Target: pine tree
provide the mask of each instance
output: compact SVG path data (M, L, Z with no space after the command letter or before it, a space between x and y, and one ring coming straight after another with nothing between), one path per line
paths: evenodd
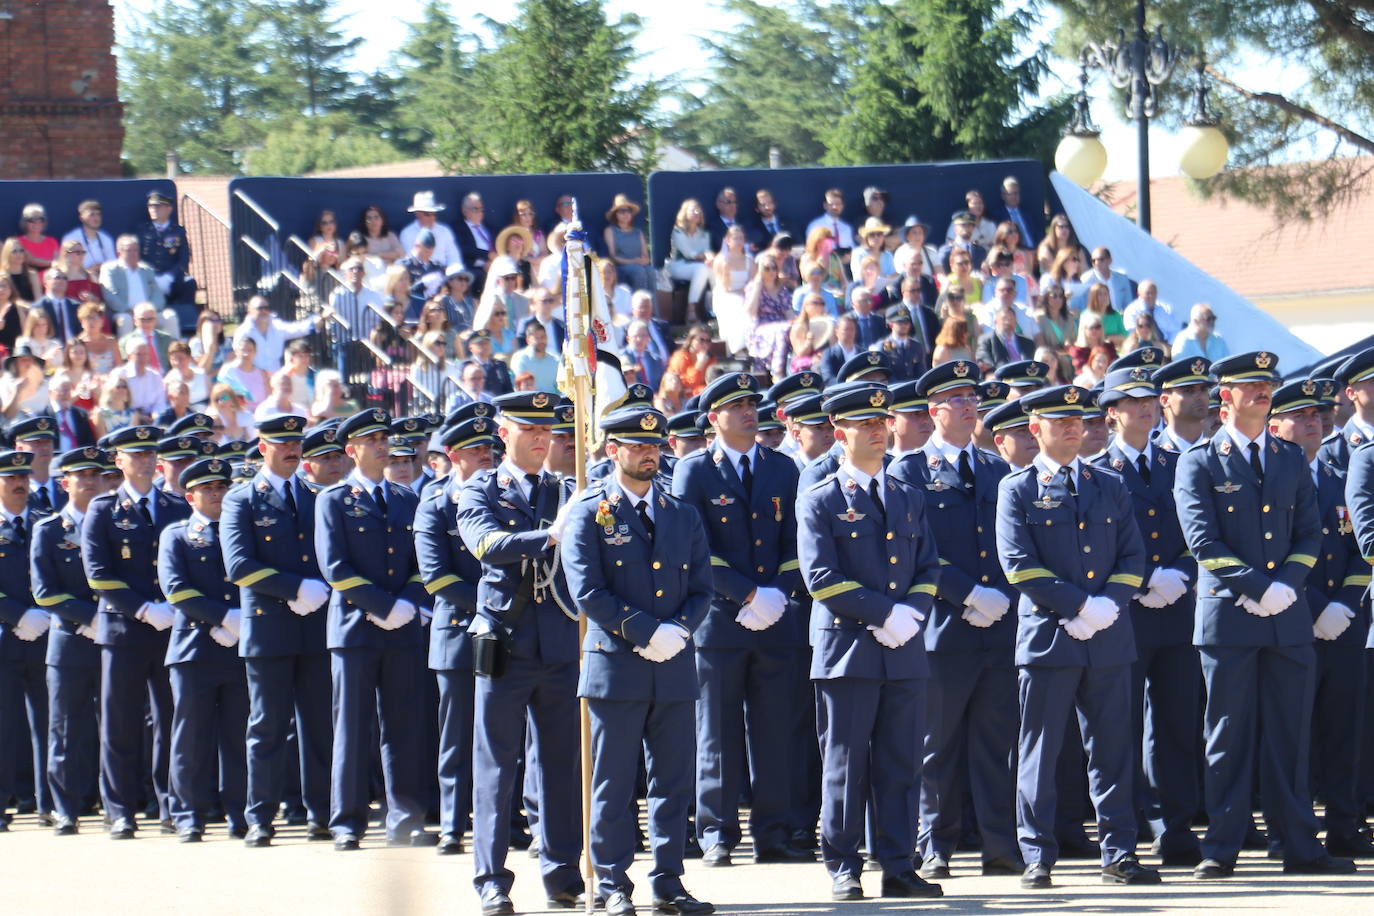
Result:
M272 78L273 106L280 114L291 116L299 113L313 119L326 112L346 108L355 87L354 77L346 65L364 39L360 36L346 38L342 32L343 18L334 14L334 0L277 0L263 8L270 39L271 57L268 63Z

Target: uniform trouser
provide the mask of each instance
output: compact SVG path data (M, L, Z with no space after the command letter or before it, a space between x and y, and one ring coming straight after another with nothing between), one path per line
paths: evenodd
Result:
M654 865L648 876L656 899L671 899L683 892L681 879L693 775L694 713L691 700L666 702L589 699L593 758L591 856L600 892L607 895L616 890L632 893L633 885L627 873L635 854L637 827L636 785L641 753L648 767L647 822Z
M244 738L249 714L249 696L242 662L188 661L168 666L175 707L172 720L170 779L173 817L179 832L204 829L207 816L219 799L231 830L245 828L247 770Z
M330 703L330 655L326 652L271 657L256 657L244 659L250 704L246 741L247 767L247 822L271 830L272 823L287 789L289 770L297 769L308 820L317 824L328 824L329 818L332 729ZM293 728L297 739L294 744L288 740Z
M750 826L755 853L785 844L793 765L787 728L794 720L797 699L791 689L789 672L797 657L794 649L726 649L698 648L696 654L700 693L696 706L697 751L696 756L696 832L703 851L719 844L732 849L740 840L739 807L747 744L751 791Z
M474 673L470 670L443 669L435 671L439 698L438 715L439 745L437 759L437 774L439 787L440 829L442 834L461 838L465 830L472 803L472 750L474 707Z
M915 736L923 734L927 684L924 678L895 680L838 678L815 680L818 735L822 760L821 853L830 877L859 876L864 862L859 850L870 805L874 818L871 856L879 862L885 874L899 874L911 870L915 844L914 787L920 779L921 760Z
M1065 710L1066 724L1062 743L1056 764L1055 837L1060 844L1089 844L1084 825L1090 803L1086 772L1087 762L1082 735L1073 706Z
M134 819L145 775L140 769L145 759L143 751L145 697L152 717L152 742L151 765L153 786L162 820L170 819L169 769L173 702L168 672L164 663L166 641L158 640L143 644L102 647L100 723L101 751L101 787L106 815L109 820Z
M1356 798L1360 814L1363 818L1368 805L1374 802L1374 722L1365 721L1361 729L1361 748ZM1374 674L1374 649L1365 648L1365 668L1366 672L1364 700L1365 711L1374 710Z
M1204 724L1206 743L1205 804L1210 824L1201 845L1203 856L1227 863L1235 862L1251 822L1251 801L1257 754L1261 794L1267 819L1271 819L1284 843L1285 859L1296 862L1310 861L1325 853L1315 836L1319 826L1312 808L1309 782L1311 721L1315 683L1315 653L1311 645L1282 647L1199 647L1207 694Z
M23 658L0 661L0 741L4 746L0 748L0 822L5 821L4 806L11 795L16 793L17 774L21 749L31 749L35 799L39 813L49 813L54 808L46 777L48 754L45 736L49 715L44 656L26 646ZM29 741L23 741L25 723L27 725Z
M1010 665L991 665L984 651L927 653L930 666L920 799L921 824L918 845L924 856L939 855L947 860L954 854L963 828L965 790L969 788L982 840L982 859L1019 858L1012 804L1015 794L1013 767L1016 730L1016 669Z
M1024 862L1053 867L1060 851L1054 834L1057 796L1056 769L1071 711L1076 709L1088 762L1088 787L1098 818L1102 863L1106 865L1135 850L1137 839L1132 787L1134 764L1130 711L1130 666L1125 664L1095 668L1073 667L1021 666L1018 671L1021 718L1016 798L1018 838Z
M1359 769L1360 742L1352 737L1352 724L1365 722L1365 649L1359 645L1350 646L1318 643L1315 647L1317 668L1313 724L1313 787L1325 804L1324 823L1328 838L1348 839L1353 837L1362 823L1362 811L1356 800L1356 788Z
M816 829L821 801L821 770L819 749L815 727L815 694L809 675L812 651L808 648L797 652L792 663L793 693L795 698L794 739L791 750L794 762L792 774L792 799L787 824L790 831L813 834Z
M1161 854L1190 853L1199 849L1190 824L1200 805L1201 787L1195 762L1201 726L1199 712L1200 682L1197 650L1191 644L1138 649L1138 659L1132 666L1132 708L1135 735L1140 737L1136 807L1149 818L1153 835L1159 839Z
M504 865L509 849L511 811L517 784L517 762L524 746L527 710L538 758L537 777L541 847L541 870L546 891L552 894L583 887L577 864L582 850L579 748L579 706L576 694L578 667L576 662L546 664L536 659L512 656L502 677L476 679L473 742L473 847L475 870L474 885L480 896L487 887L497 887L509 894L515 875Z
M379 722L381 753L387 805L386 826L388 837L402 839L423 826L424 807L423 796L422 724L416 704L423 695L424 651L419 645L383 648L358 647L330 649L333 687L333 741L330 830L336 837L347 834L360 838L365 834L369 815L368 780L374 722Z
M49 705L47 776L55 814L62 819L77 819L94 797L97 785L99 748L98 717L100 670L97 666L64 666L48 666L46 673Z

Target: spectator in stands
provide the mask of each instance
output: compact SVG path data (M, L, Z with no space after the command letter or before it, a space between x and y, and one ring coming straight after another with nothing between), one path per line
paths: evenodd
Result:
M450 409L476 402L490 403L494 397L486 389L486 374L481 363L474 358L466 361L460 366L459 381L457 387L449 401Z
M1105 284L1093 283L1089 287L1084 298L1084 304L1080 313L1080 319L1090 313L1094 314L1101 318L1106 339L1115 347L1119 347L1126 335L1125 325L1119 312L1115 310L1111 304L1109 291Z
M938 297L936 285L926 269L925 256L921 250L911 250L902 260L898 275L888 281L878 294L879 307L886 307L897 303L907 298L903 290L908 278L912 281L915 292L913 301L917 301L928 307L934 307Z
M845 312L835 323L834 342L822 354L819 369L820 373L827 383L837 383L841 367L851 358L866 348L861 345L858 338L858 322L853 312Z
M877 186L869 186L864 188L862 195L866 217L866 221L874 221L886 223L886 207L889 201L889 195L887 191ZM889 248L895 248L896 244L891 244Z
M69 342L63 350L61 364L58 373L66 376L72 383L71 399L76 406L89 411L94 405L102 380L94 370L90 360L88 349L80 337Z
M864 350L871 348L882 340L887 334L887 324L884 316L875 311L872 293L865 287L856 287L851 291L849 299L851 308L848 314L854 317L857 327L857 337L859 349Z
M711 239L704 227L704 214L698 201L692 197L682 201L677 213L670 239L669 274L672 280L689 282L687 321L698 321L704 313L704 295L710 277Z
M100 280L103 297L114 317L114 331L121 336L133 330L132 311L134 306L141 302L150 302L163 317L162 329L177 330L176 313L166 308L166 300L151 268L140 261L140 246L138 237L131 234L120 235L116 242L117 258L101 267Z
M41 273L49 268L57 257L59 252L59 244L56 239L45 234L48 223L45 208L40 204L33 203L24 206L21 216L19 242L28 254L28 264Z
M867 282L863 269L869 257L874 261L878 276L877 283L884 284L897 274L892 255L884 247L891 229L886 223L870 218L861 226L856 235L862 247L854 252L850 260L850 275L853 281L861 283L876 292L877 287Z
M1123 321L1130 326L1135 326L1136 316L1143 313L1151 316L1161 338L1171 342L1183 329L1184 323L1174 315L1172 306L1158 300L1158 287L1152 279L1142 279L1137 286L1137 297L1123 311Z
M547 335L549 352L556 356L561 356L567 335L566 328L562 319L555 316L555 310L560 302L555 293L541 287L535 287L529 294L530 313L517 327L518 339L524 339L526 330L533 322L543 326ZM662 331L671 338L671 327L665 322ZM638 300L632 306L632 313L638 317ZM652 314L652 299L649 306ZM664 358L666 363L666 352Z
M1060 351L1048 346L1038 346L1033 358L1049 367L1048 373L1046 377L1046 386L1053 386L1069 384L1072 378L1072 363L1066 352Z
M1121 345L1120 352L1124 354L1132 352L1143 347L1156 347L1164 352L1163 362L1170 359L1171 348L1168 340L1162 336L1152 317L1143 311L1136 315L1131 331Z
M91 272L85 266L86 250L80 240L62 241L59 255L54 267L62 270L68 277L67 297L79 302L85 297L89 296L99 299L102 294L101 288Z
M879 301L888 303L884 310L899 305L906 309L913 322L912 337L920 342L927 353L931 353L941 322L932 306L935 301L932 280L919 272L916 260L912 258L907 265L907 274L899 278L896 299L892 300L893 286L885 287Z
M412 204L407 210L414 215L414 221L402 229L398 240L404 252L412 251L417 237L423 230L427 230L435 237L434 260L446 267L452 264L465 264L464 256L457 241L454 231L438 220L437 213L446 209L445 205L436 202L433 191L419 191L414 194ZM369 234L369 252L373 252L374 245Z
M791 355L788 368L791 373L816 368L824 352L834 341L835 322L821 293L813 291L803 295L800 313L793 319L789 331L789 343Z
M194 303L196 284L188 275L191 252L185 229L172 221L173 204L171 198L155 190L149 194L147 200L148 221L139 226L140 258L152 268L156 282L169 305L188 305Z
M94 432L98 439L133 424L135 411L131 403L131 389L127 378L119 375L112 374L106 379L99 398L99 405L93 419Z
M371 361L370 386L374 391L390 392L397 396L404 395L408 378L408 370L414 356L410 342L410 330L405 321L407 307L404 302L389 300L384 306L385 317L371 330L369 338L373 352L384 354L385 359L378 358ZM403 414L404 410L398 400L395 408L398 414Z
M1034 258L1033 250L1026 248L1020 230L1014 222L1009 220L998 224L996 233L991 247L1002 247L1011 252L1013 256L1020 255L1024 264L1029 264Z
M53 337L51 320L46 309L34 308L28 311L24 321L23 333L16 342L16 349L27 348L44 361L50 363L60 362L62 353L62 343ZM49 271L49 278L53 277L58 271Z
M556 293L561 293L563 252L566 240L566 226L560 223L549 232L546 238L548 253L541 261L537 273L537 284Z
M973 361L975 355L970 345L968 322L960 316L950 315L944 321L936 340L932 356L932 366L955 360Z
M323 315L327 319L334 315L342 320L344 329L340 332L344 339L357 340L367 337L379 319L384 301L382 294L364 286L365 267L361 260L351 258L342 265L344 281L332 294Z
M425 303L411 337L428 351L440 359L451 359L455 351L456 335L448 325L447 312L442 299L435 297Z
M1064 291L1071 308L1076 311L1081 311L1082 304L1080 294L1086 290L1088 285L1080 279L1081 268L1083 263L1081 250L1071 247L1064 250L1055 257L1050 267L1041 277L1042 283L1057 283Z
M1088 264L1086 252L1077 237L1066 215L1060 213L1052 218L1045 237L1037 248L1037 257L1042 275L1054 266L1061 252L1068 251L1074 252L1078 256L1080 263L1080 269ZM1066 286L1066 290L1072 298L1073 291Z
M876 348L887 354L892 364L892 370L889 377L890 382L905 381L917 377L930 367L928 351L912 334L913 326L911 313L899 305L893 305L886 314L890 334Z
M464 268L447 268L443 293L439 301L445 309L447 328L455 334L461 334L470 330L477 303L471 294L472 274Z
M177 339L168 348L168 360L170 367L164 376L164 385L169 384L173 381L178 381L186 386L190 404L197 409L205 405L209 398L209 383L205 372L193 362L191 347L185 342Z
M119 352L116 339L107 332L106 310L102 304L94 301L83 303L78 310L78 317L82 330L78 338L85 346L92 369L98 375L103 376L113 369L119 361Z
M154 419L153 423L165 430L178 421L193 412L191 405L191 395L189 386L179 378L171 377L164 377L164 389L169 406L160 412Z
M1116 351L1110 346L1099 344L1091 348L1086 361L1081 370L1074 379L1073 384L1087 388L1091 388L1104 379L1110 365L1116 359Z
M485 206L479 193L471 192L463 198L461 206L462 220L456 223L455 233L463 264L474 273L476 290L480 293L484 287L487 267L495 253L493 249L494 235L484 222Z
M1116 357L1116 348L1106 339L1103 318L1095 313L1084 313L1079 316L1078 331L1074 345L1069 348L1069 352L1075 373L1082 371L1094 349L1100 347L1105 347L1111 352L1113 361Z
M791 235L784 233L774 237L764 252L771 253L778 263L781 282L787 291L789 296L801 283L799 263L794 255L795 241Z
M952 215L952 221L947 230L946 242L954 241L959 232L955 227L962 213L971 218L972 228L968 237L975 246L989 248L995 240L997 224L987 216L985 202L981 192L976 189L969 189L965 195L965 209Z
M6 274L0 274L0 342L6 355L13 350L16 341L22 330L23 316L27 310L25 305L20 301L13 280Z
M550 234L560 225L565 226L573 220L575 199L572 194L564 193L556 196L553 206L553 215L546 227Z
M557 391L557 377L560 360L548 351L548 334L543 324L532 322L526 325L524 336L525 345L513 354L510 363L511 371L517 376L528 371L533 375L536 390ZM658 379L656 375L653 384L656 389ZM658 364L659 374L662 367Z
M778 262L772 254L766 252L758 257L756 263L757 274L746 288L744 306L748 321L747 349L753 360L753 371L770 374L774 379L787 375L788 337L793 316L789 292L782 282Z
M1039 332L1038 322L1032 313L1032 309L1018 297L1018 288L1014 278L1009 276L1001 276L990 287L993 294L989 301L983 304L980 318L986 327L993 327L996 310L1009 305L1015 312L1018 319L1018 333L1024 337L1035 340Z
M21 415L29 416L43 409L49 398L44 362L36 353L21 345L4 362L4 376L0 377L0 411L7 420Z
M265 296L256 295L249 299L246 320L235 330L234 341L248 336L255 342L257 367L271 373L282 367L285 348L289 341L307 336L319 328L323 321L320 315L311 315L296 321L286 321L276 316Z
M950 228L950 237L938 252L937 261L945 273L953 272L952 257L955 252L963 252L969 256L971 264L983 265L987 256L987 247L975 241L974 234L979 221L971 212L965 210L954 214ZM995 231L989 234L990 240Z
M653 295L643 292L636 292L632 297L630 320L643 322L648 330L649 345L662 364L666 365L676 346L672 334L670 323L655 316ZM626 345L626 333L629 325L613 328L612 333L617 344L622 350Z
M1112 269L1112 256L1110 250L1104 246L1099 246L1092 251L1092 267L1080 277L1085 283L1094 284L1101 283L1109 289L1111 307L1119 313L1133 300L1134 296L1131 282L1124 272Z
M224 320L216 313L206 310L198 318L196 328L189 344L193 360L198 368L206 374L207 378L213 378L232 353L232 349L223 331Z
M1036 348L1032 339L1018 332L1020 316L1014 302L999 301L994 307L992 331L980 340L975 358L984 372L997 369L1006 364L1031 359Z
M983 281L973 270L973 259L970 253L962 249L955 249L949 256L949 272L940 279L939 286L943 289L953 284L959 285L967 299L976 302L982 302Z
M813 294L819 296L825 307L826 313L832 317L838 317L839 311L835 297L823 284L826 278L826 272L821 264L802 260L805 266L804 283L792 294L793 312L802 313L805 300Z
M955 317L964 322L967 328L966 336L970 347L976 347L982 335L982 325L969 307L967 297L962 286L957 283L952 283L942 293L936 308L937 316L942 324L948 317Z
M1077 315L1069 309L1064 289L1058 283L1050 283L1043 286L1034 315L1037 327L1036 339L1039 344L1047 346L1058 352L1065 352L1073 341L1077 324Z
M341 375L334 369L323 369L317 373L315 380L314 398L308 410L307 418L312 425L331 419L350 416L357 411L358 405L353 401L345 398Z
M808 245L814 231L819 228L825 228L829 230L831 238L835 240L835 252L842 262L848 262L850 251L855 247L856 241L853 227L842 218L845 204L843 192L838 188L831 188L824 191L823 206L823 213L808 223L807 230Z
M1013 270L1014 264L1014 256L1011 249L994 245L988 252L987 258L982 267L983 285L983 298L986 303L993 300L997 293L998 282L1004 277L1013 281L1015 288L1015 299L1024 305L1028 316L1034 302L1030 294L1030 288L1026 277L1016 275Z
M899 274L905 274L907 262L917 255L921 255L921 274L933 278L933 266L939 263L937 249L926 242L929 232L929 227L914 215L907 217L901 231L902 243L893 253L893 265Z
M1213 362L1230 354L1228 343L1216 332L1216 316L1208 304L1198 303L1191 308L1189 325L1173 341L1173 355L1176 360L1196 356L1201 356Z
M725 248L725 232L737 225L742 225L738 216L738 197L734 188L726 186L720 189L715 200L716 216L710 220L707 228L712 250L719 252Z
M706 372L716 364L716 358L711 352L711 333L704 324L695 324L688 328L686 342L668 358L668 373L675 375L682 386L683 397L694 398L706 389Z
M315 225L314 232L308 242L311 258L323 272L336 268L345 255L343 238L339 234L337 217L334 210L326 209L320 212Z
M149 346L148 360L151 367L160 374L169 367L168 349L175 338L157 326L158 316L153 306L147 302L135 305L133 312L135 330L119 340L120 352L127 358L129 351L129 345L132 341L141 340ZM134 396L137 402L137 391Z
M744 307L745 289L754 277L757 266L747 253L744 229L736 224L725 232L722 248L712 262L714 278L713 306L720 336L725 341L728 352L734 354L744 350L747 343L748 325Z
M297 340L288 345L283 366L274 375L286 376L290 380L292 388L291 401L300 404L310 404L314 398L314 370L311 364L311 347L305 340Z
M37 272L30 263L27 251L16 236L6 240L0 251L0 260L5 264L8 278L13 286L18 299L26 304L32 302L41 295L42 285Z
M217 381L211 389L211 398L205 412L212 420L212 428L216 435L216 441L221 444L233 441L247 441L253 437L255 426L251 412L247 410L241 396L229 382Z
M470 335L468 345L471 360L476 362L484 372L484 389L494 397L511 392L513 388L513 378L508 366L505 362L494 357L490 330L479 328Z
M632 295L629 286L619 281L616 265L608 259L595 259L595 265L601 277L602 285L613 320L617 325L622 325L629 320L632 309Z
M60 346L69 336L74 337L79 334L78 303L67 295L68 281L66 273L61 269L54 267L48 270L44 276L45 295L35 302L29 309L30 314L36 311L44 312L48 317L50 335L55 338Z
M530 247L527 253L527 257L536 272L542 260L549 253L546 234L539 226L537 212L532 202L527 199L521 199L516 201L510 225L525 229L530 238Z
M517 294L506 292L514 283L514 274L505 276L491 276L474 318L474 329L487 330L494 354L510 356L517 347L517 339L511 319L512 303ZM523 304L527 306L527 301L519 297Z
M251 411L268 396L270 376L268 372L258 367L256 363L256 341L251 337L235 337L233 344L233 356L225 362L216 376L216 381L228 382L242 395L245 409ZM135 403L139 402L137 391L135 387Z
M79 225L63 235L62 242L79 242L83 250L83 267L97 273L103 264L116 258L116 250L114 241L109 234L101 229L103 221L103 208L98 200L88 199L78 203L77 210Z
M75 389L72 377L60 369L49 381L50 400L44 412L54 418L59 440L55 443L55 453L59 455L71 449L96 444L90 414L74 402Z
M779 234L793 235L790 227L783 222L777 214L776 201L771 191L767 189L758 189L755 193L755 202L754 206L755 218L753 225L748 230L749 241L755 250L761 251L770 246Z
M123 378L129 382L130 392L130 406L154 418L167 405L162 375L150 365L151 346L142 338L134 338L125 345L126 361L111 372L109 378Z
M1020 247L1032 252L1036 246L1035 229L1030 223L1021 208L1021 189L1018 179L1014 176L1006 176L1001 185L1002 214L1006 222L1010 222L1017 229Z
M270 382L269 396L254 408L253 415L255 424L260 424L264 421L279 416L304 416L308 408L306 403L296 401L289 376L280 373L273 376Z
M504 255L516 264L518 273L514 290L523 294L529 289L533 279L533 267L529 256L533 246L533 237L525 227L512 225L504 228L496 235L495 250L498 255Z
M367 256L379 259L383 266L389 265L405 256L407 249L389 226L384 212L378 205L368 205L363 210L357 228L367 246Z
M642 290L652 292L656 289L654 272L651 266L647 241L642 228L635 226L634 221L640 210L639 205L623 194L617 194L611 207L606 213L607 225L603 232L603 245L608 258L616 263L619 275L623 277L634 291Z
M655 407L669 417L686 409L687 396L683 392L681 379L674 373L665 371L654 400Z

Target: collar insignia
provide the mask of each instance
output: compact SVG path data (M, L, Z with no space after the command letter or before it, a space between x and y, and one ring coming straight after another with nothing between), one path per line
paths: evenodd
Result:
M1224 455L1229 455L1232 449L1232 443L1228 438L1219 444L1219 450Z

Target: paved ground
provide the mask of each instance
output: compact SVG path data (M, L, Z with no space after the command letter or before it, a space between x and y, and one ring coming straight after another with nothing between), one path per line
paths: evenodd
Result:
M360 853L335 853L329 844L306 843L299 829L283 828L273 849L249 850L215 826L202 844L188 847L142 823L138 840L110 842L91 817L80 836L59 838L27 816L17 818L9 834L0 835L0 865L5 913L196 914L288 913L293 914L477 914L477 902L471 888L472 856L437 857L431 849L388 849L366 841ZM860 916L917 909L938 914L1047 912L1137 914L1225 911L1230 914L1317 913L1321 916L1374 912L1374 861L1356 876L1319 881L1282 875L1280 865L1248 853L1231 881L1208 884L1195 883L1183 869L1166 869L1164 885L1146 889L1104 888L1089 863L1064 863L1055 871L1056 889L1042 892L1020 891L1015 878L983 878L977 875L977 855L959 855L953 864L956 873L969 875L944 882L945 898L932 901L869 900L843 905L828 902L829 883L820 864L707 868L689 861L686 885L699 897L716 903L718 912L767 916L837 914ZM546 913L536 862L519 851L510 860L517 875L513 896L519 913ZM635 898L643 915L653 911L643 882ZM630 874L642 882L648 867L642 856ZM864 879L869 891L877 891L878 875L869 872Z

